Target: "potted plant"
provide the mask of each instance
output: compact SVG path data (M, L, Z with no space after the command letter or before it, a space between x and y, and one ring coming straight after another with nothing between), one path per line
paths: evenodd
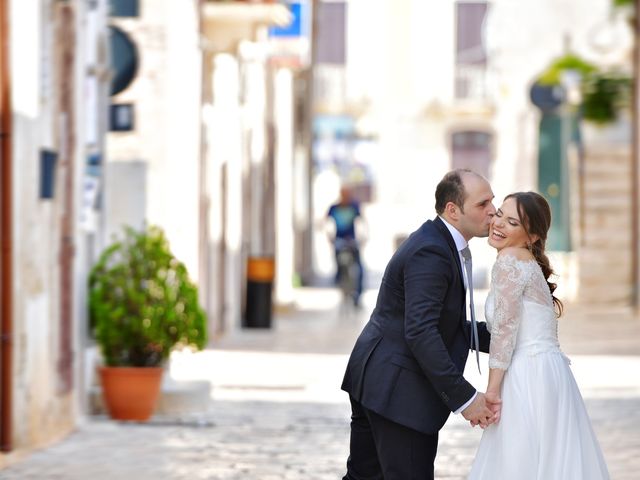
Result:
M164 364L174 348L187 346L202 349L206 342L205 314L199 305L197 288L189 278L185 265L176 259L171 252L165 235L159 227L152 226L140 232L126 226L123 238L106 248L91 271L89 279L89 309L91 326L105 363L99 370L105 404L110 416L116 419L145 421L151 416L159 395Z
M581 118L594 125L601 127L616 123L621 112L630 105L632 86L631 76L621 71L612 69L601 69L573 54L567 54L551 63L538 79L540 85L551 87L562 85L563 76L570 73L579 81L579 108Z
M598 125L602 125L614 123L618 120L620 112L630 105L632 89L631 77L623 73L615 71L598 71L586 77L582 85L582 117L586 120Z

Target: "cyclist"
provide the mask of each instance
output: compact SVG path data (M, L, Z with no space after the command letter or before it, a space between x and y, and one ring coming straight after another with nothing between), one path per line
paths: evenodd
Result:
M334 246L337 270L336 273L336 283L339 283L339 254L342 248L348 248L352 249L357 271L355 286L355 290L353 293L353 302L356 307L360 307L360 298L363 288L363 283L364 271L360 256L359 245L365 239L363 229L366 230L366 223L361 215L359 203L352 198L351 193L347 187L343 186L340 190L340 197L339 201L330 207L327 214L327 219L332 220L335 228L334 233L330 238ZM361 239L356 238L356 229L361 231ZM358 229L355 227L358 222Z

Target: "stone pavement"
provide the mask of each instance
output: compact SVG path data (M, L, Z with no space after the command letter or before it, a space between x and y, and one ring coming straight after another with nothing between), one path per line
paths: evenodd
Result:
M279 479L334 480L342 477L347 453L349 408L346 395L338 389L348 353L375 300L375 291L366 292L364 311L344 316L338 315L338 293L330 289L301 289L296 292L296 310L278 313L271 330L234 332L221 339L205 352L175 354L169 374L177 380L207 379L212 383L212 401L209 410L197 414L155 418L147 424L115 423L103 417L92 417L83 421L72 435L50 447L33 453L20 462L0 472L0 479L120 479L249 479L264 480ZM572 360L572 368L584 397L614 480L637 479L640 463L640 319L623 310L582 310L570 306L560 325L563 348ZM453 415L441 434L436 469L437 479L465 479L482 431L468 427L461 417ZM486 383L486 356L482 357L484 378L469 364L467 379L481 389Z

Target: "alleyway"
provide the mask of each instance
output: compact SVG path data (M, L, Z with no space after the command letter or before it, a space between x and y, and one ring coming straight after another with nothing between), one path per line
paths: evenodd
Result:
M269 480L282 479L333 480L341 478L347 453L349 408L346 395L338 389L348 352L375 300L375 291L367 292L363 311L341 318L337 313L338 294L330 289L301 289L296 292L296 310L278 313L273 330L240 332L226 337L212 349L198 354L175 355L171 373L175 379L206 379L212 382L212 402L208 411L191 415L155 418L147 425L117 424L102 417L90 418L69 437L49 448L34 453L0 474L1 479L119 480L172 479L244 479ZM561 324L561 340L584 396L613 478L617 480L636 479L640 465L640 319L631 317L627 311L603 312L584 312L570 306ZM442 479L464 479L482 431L468 427L461 417L452 417L441 435L436 477ZM469 380L482 389L487 378L481 378L468 367Z

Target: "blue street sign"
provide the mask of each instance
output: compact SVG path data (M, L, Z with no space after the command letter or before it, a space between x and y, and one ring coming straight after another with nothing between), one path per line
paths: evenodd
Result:
M269 29L269 37L302 37L305 33L305 29L303 16L304 14L304 2L299 1L297 2L291 2L286 4L292 15L292 21L288 26L282 27L273 27Z

